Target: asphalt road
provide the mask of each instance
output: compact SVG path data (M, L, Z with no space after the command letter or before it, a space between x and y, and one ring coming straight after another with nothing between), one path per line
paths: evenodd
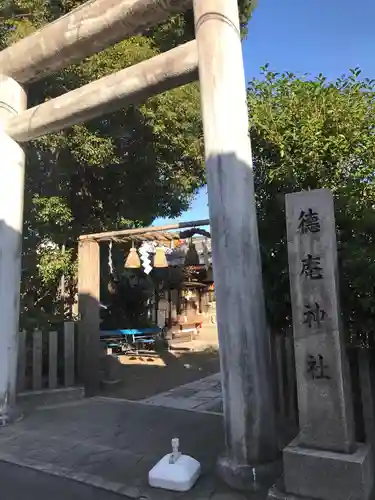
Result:
M3 462L0 462L0 473L1 499L22 500L105 500L117 500L124 499L124 497L96 488L84 485L77 482L43 473Z

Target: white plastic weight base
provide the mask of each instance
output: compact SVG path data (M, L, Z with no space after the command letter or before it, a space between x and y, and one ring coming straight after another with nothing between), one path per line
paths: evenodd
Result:
M151 470L149 473L149 484L151 487L180 492L184 492L188 491L193 487L200 475L201 469L200 463L192 457L185 455L180 455L178 459L173 463L171 463L171 458L173 454L168 454L161 459Z

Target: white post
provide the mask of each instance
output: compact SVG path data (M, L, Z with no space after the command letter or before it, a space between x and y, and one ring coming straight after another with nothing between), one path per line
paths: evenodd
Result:
M17 358L19 323L19 304L22 238L24 187L25 156L21 147L0 129L0 150L1 154L0 167L0 425L4 425L13 419L14 415L16 392ZM0 128L7 119L25 110L27 106L27 100L26 93L18 83L11 78L0 75Z
M279 467L271 370L270 342L266 324L254 190L252 159L246 98L246 90L241 45L237 0L194 0L194 8L204 133L215 286L217 301L217 315L219 335L226 439L226 455L220 459L218 464L219 472L225 481L233 487L253 490L271 483Z

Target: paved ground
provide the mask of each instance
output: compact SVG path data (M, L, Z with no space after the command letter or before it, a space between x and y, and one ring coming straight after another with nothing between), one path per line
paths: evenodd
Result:
M67 405L36 411L18 423L0 430L0 460L71 479L119 493L129 498L157 500L173 500L178 497L188 500L244 500L242 496L233 493L217 481L214 472L216 459L223 449L222 419L221 415L185 411L120 400L109 400L102 397ZM178 494L149 488L147 482L148 472L159 459L170 451L170 442L173 437L180 437L182 451L196 458L201 462L203 473L196 487L186 494Z
M5 500L65 500L69 497L69 500L119 500L123 498L118 495L73 481L56 477L29 469L22 468L18 466L0 462L0 473L1 497Z
M144 399L141 403L162 407L201 412L206 412L222 414L222 398L220 377L220 373L215 374L170 390L166 392Z
M0 460L28 468L34 471L45 472L57 478L73 479L81 483L101 488L113 493L118 493L128 498L150 500L173 500L180 497L186 500L243 500L248 497L232 492L217 480L215 473L215 462L224 448L221 393L219 373L138 402L113 398L99 397L38 410L11 426L0 429ZM147 480L149 470L161 457L170 452L170 442L173 437L180 437L181 451L194 457L201 462L203 474L195 488L186 494L178 494L149 488ZM295 435L295 429L286 429L285 422L281 423L280 448L284 447ZM45 488L60 488L52 479L46 481L40 485ZM15 486L20 492L27 491L27 483L21 482ZM98 500L111 500L116 497L97 496ZM30 478L32 488L32 481L38 477L34 475ZM82 498L89 494L83 489ZM256 500L265 500L262 495ZM72 489L71 500L75 499Z

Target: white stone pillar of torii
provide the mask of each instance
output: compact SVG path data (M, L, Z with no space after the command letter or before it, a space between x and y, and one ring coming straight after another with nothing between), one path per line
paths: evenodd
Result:
M19 315L23 215L25 164L25 155L21 146L6 133L0 129L0 149L1 153L0 168L0 425L4 425L15 418L15 404L18 343ZM27 97L23 87L10 77L0 75L0 127L9 118L17 115L27 108Z
M193 0L194 8L203 122L214 274L216 297L225 421L226 455L219 460L219 471L226 482L237 488L256 490L269 484L279 469L271 370L270 340L266 324L264 297L254 191L252 156L249 134L249 124L237 0Z

